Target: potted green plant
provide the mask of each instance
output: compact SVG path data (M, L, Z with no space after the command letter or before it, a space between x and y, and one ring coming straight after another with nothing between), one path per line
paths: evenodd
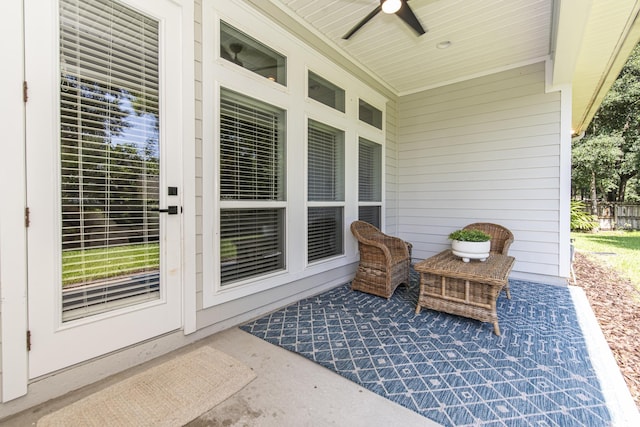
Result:
M481 261L486 261L490 253L491 241L491 236L483 231L471 229L461 229L450 233L448 237L452 242L452 251L454 255L461 257L463 262L468 262L472 259L478 259Z

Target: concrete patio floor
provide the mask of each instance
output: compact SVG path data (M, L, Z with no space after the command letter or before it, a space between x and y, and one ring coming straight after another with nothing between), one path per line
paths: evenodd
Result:
M209 345L234 357L251 367L257 373L257 378L233 396L189 423L188 427L215 426L235 427L244 426L279 427L288 426L304 427L339 426L372 426L383 425L422 426L426 427L439 425L356 384L321 366L298 355L270 344L236 328L232 328L199 341L194 344L168 354L82 389L22 412L0 423L4 427L19 427L36 425L39 418L136 373L202 345Z
M232 328L213 335L113 376L17 414L0 422L0 427L34 426L40 418L95 392L176 356L190 351L199 346L208 345L236 358L253 369L258 376L242 390L186 425L191 427L210 426L238 427L243 426L286 427L359 426L438 426L439 424L388 400L299 355L271 344L237 328ZM591 361L598 375L612 418L612 425L623 427L640 426L640 416L586 297L581 288L570 287L581 327L585 333Z

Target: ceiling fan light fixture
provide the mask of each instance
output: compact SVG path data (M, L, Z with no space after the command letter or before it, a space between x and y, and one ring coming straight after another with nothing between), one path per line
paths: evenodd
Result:
M342 38L347 41L354 34L367 23L382 11L388 14L394 14L415 31L418 36L422 35L426 33L419 20L407 2L409 0L380 0L380 4L367 15L359 22L347 33Z
M391 14L395 13L401 8L402 4L401 0L386 0L382 2L382 10L384 13Z

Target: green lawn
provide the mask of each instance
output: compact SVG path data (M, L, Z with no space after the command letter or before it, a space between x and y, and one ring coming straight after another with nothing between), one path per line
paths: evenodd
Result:
M629 278L639 290L640 288L640 231L599 231L601 232L591 234L587 233L571 233L571 237L576 240L574 242L576 250L594 256L608 264L621 274Z
M63 286L124 275L136 272L153 270L159 268L159 244L139 244L80 250L63 251L62 258L62 278Z

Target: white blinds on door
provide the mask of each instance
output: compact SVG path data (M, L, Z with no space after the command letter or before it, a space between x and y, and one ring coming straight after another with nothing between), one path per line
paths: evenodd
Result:
M105 0L60 0L60 154L61 178L63 320L68 321L159 297L159 229L158 212L159 156L159 74L158 57L159 23L117 2Z

